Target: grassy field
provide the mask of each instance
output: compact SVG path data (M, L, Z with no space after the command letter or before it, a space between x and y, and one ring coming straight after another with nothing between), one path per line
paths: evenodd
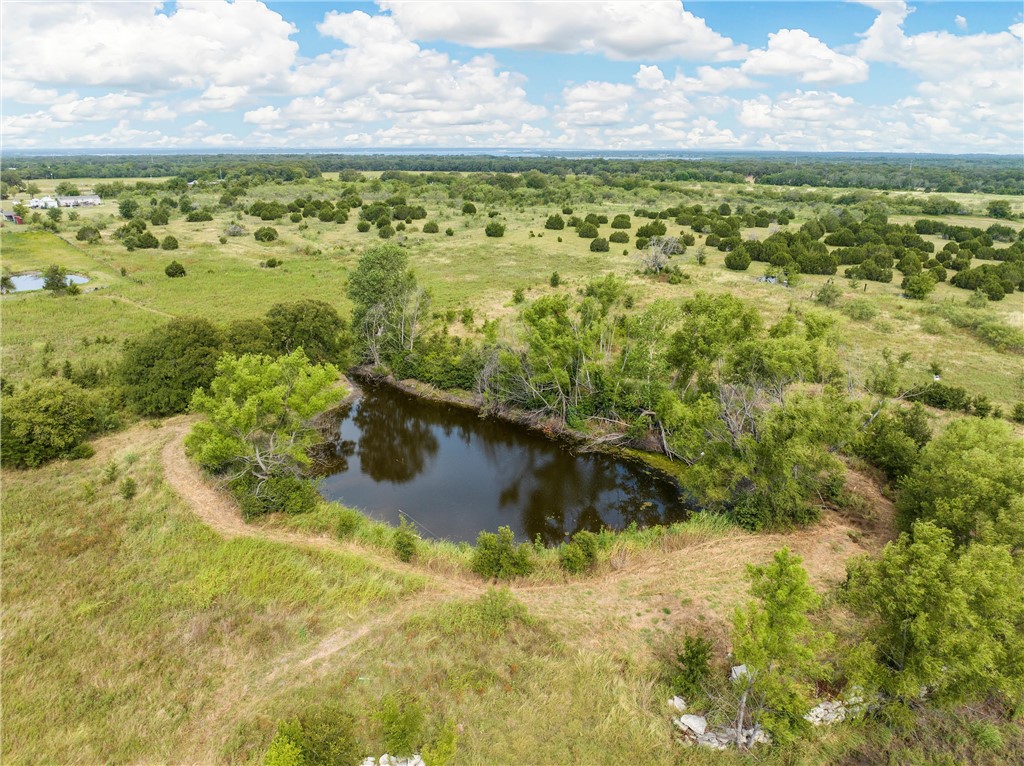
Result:
M659 764L1004 763L1024 759L1024 739L1018 726L997 721L1004 746L990 750L974 728L987 710L954 710L909 722L876 722L815 731L806 742L745 757L686 748L675 741L667 707L669 657L683 634L694 629L715 637L718 658L726 662L730 613L746 599L745 564L763 562L785 544L803 556L815 588L827 594L844 579L847 560L878 549L891 535L891 506L868 479L875 524L827 512L820 526L788 534L751 535L722 524L698 523L619 544L590 578L568 578L550 556L534 577L497 596L489 583L464 575L467 548L436 546L409 566L394 560L373 528L338 539L336 508L247 527L243 535L207 522L187 494L173 488L166 457L176 423L141 422L96 441L93 458L3 474L3 763L259 763L279 723L329 699L354 715L363 755L383 753L384 733L375 712L384 693L409 692L424 710L423 739L428 742L449 722L458 731L457 763L655 763ZM279 241L260 245L250 233L265 223L236 210L216 212L213 222L187 224L179 213L153 233L177 237L179 250L127 250L111 235L119 223L112 203L62 219L57 234L7 226L0 233L2 264L17 274L57 263L91 278L79 296L7 295L1 300L3 377L16 385L71 362L115 363L123 343L176 316L204 316L216 322L259 316L275 303L313 297L347 312L347 276L375 234L357 232L355 214L346 224L278 221ZM571 230L545 231L544 219L563 205L479 207L477 215L461 215L462 202L431 186L405 192L439 224L440 234L423 234L420 220L403 232L417 276L433 292L435 312L474 310L473 327L452 324L453 333L475 333L485 319L514 318L513 290L523 288L528 299L552 292L549 276L557 270L564 289L579 290L593 277L613 273L627 279L639 308L657 299L682 300L699 290L736 295L755 303L768 322L812 304L826 277L806 276L792 289L759 282L760 263L745 272L730 272L714 247L698 267L693 248L675 260L686 276L676 285L639 275L631 243L597 254ZM884 348L912 353L910 369L922 382L932 361L943 367L943 379L1007 407L1024 398L1022 356L1000 353L941 317L943 305L965 305L969 293L943 284L924 302L902 298L897 281L854 288L836 277L843 294L830 313L838 322L841 355L853 378L862 378ZM823 209L792 190L721 184L690 185L673 192L610 189L582 179L573 212L613 214L683 202L792 208L795 228ZM288 201L302 194L337 197L349 185L329 176L323 180L255 187L244 198ZM986 308L997 321L1024 329L1024 299L1018 292ZM990 196L966 196L961 202L978 215L942 219L984 227L995 221L980 216ZM357 189L367 202L404 191L366 176ZM504 237L490 240L482 232L492 208L508 228ZM102 229L100 243L79 243L74 234L87 221ZM163 269L174 258L187 268L185 279L168 279ZM250 234L219 241L226 226L237 219ZM199 205L215 205L218 189L190 193ZM120 491L126 477L136 480L139 494L127 500ZM846 615L832 605L824 618L841 622ZM271 255L285 262L275 270L260 266Z
M110 236L118 224L112 205L80 211L80 221L62 221L60 235L4 229L0 242L4 264L14 272L38 269L53 261L91 277L90 292L58 307L42 294L4 297L4 319L10 330L4 343L4 375L14 380L24 376L33 354L22 346L51 342L58 364L69 350L69 332L84 327L109 328L118 340L144 333L161 316L202 315L219 322L261 315L274 302L307 298L323 300L346 312L346 279L364 247L377 240L373 233L358 233L354 214L346 224L324 223L309 217L300 223L274 222L281 239L268 245L255 242L250 235L218 241L226 225L236 219L251 232L265 223L241 212L219 212L211 223L186 223L179 214L167 226L150 227L160 239L171 233L181 245L177 251L143 250L129 252ZM433 291L435 312L473 310L476 320L513 317L512 291L522 287L528 299L550 292L549 275L558 271L564 288L577 289L594 277L613 272L630 280L639 306L658 298L681 299L699 290L734 294L754 301L771 322L793 307L812 306L815 292L828 278L807 274L793 289L757 282L764 266L754 263L746 273L726 270L723 252L707 247L707 265L696 266L693 248L674 260L685 273L685 282L674 286L639 275L632 245L612 245L609 253L595 253L572 230L545 231L544 219L562 205L514 208L479 205L477 215L463 216L460 202L429 186L409 198L424 205L442 233L423 234L418 220L403 233L417 277ZM985 396L1005 407L1024 398L1024 370L1020 356L1002 354L929 312L936 306L965 303L969 293L942 283L925 302L902 298L898 277L890 284L869 282L854 290L840 277L834 279L844 294L831 313L839 323L844 363L860 378L885 347L911 353L910 369L923 381L933 360L943 368L945 381ZM775 210L784 204L796 212L792 230L819 211L820 203L775 202L761 197L781 194L781 190L713 184L684 188L684 202L748 204L755 202ZM583 184L581 195L586 201L573 203L575 213L631 214L636 207L676 204L680 195L643 190L592 189ZM250 190L247 199L275 199L286 202L302 194L333 196L350 186L330 179L290 184L270 184ZM988 307L993 319L1024 330L1024 295L1016 293ZM99 244L75 243L74 233L85 220L104 227ZM367 181L356 185L365 200L383 199L393 192L386 183ZM482 235L492 208L508 229L499 240ZM162 271L173 257L184 265L189 275L180 281L166 278ZM948 216L941 220L985 227L996 219ZM873 317L855 321L843 311L853 301ZM192 194L197 204L214 204L214 192ZM269 257L281 258L285 265L274 270L259 267ZM986 197L979 195L968 207L983 209ZM893 216L894 221L912 221L918 216ZM766 229L743 232L764 238ZM599 234L605 238L613 231L605 224Z

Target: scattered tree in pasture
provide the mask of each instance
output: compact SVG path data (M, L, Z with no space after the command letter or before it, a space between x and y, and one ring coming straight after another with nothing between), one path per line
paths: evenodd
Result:
M2 461L4 466L35 467L61 456L72 455L83 441L98 425L96 413L100 406L94 395L62 377L29 382L16 393L3 397L3 416L0 420L0 440L3 446Z
M313 364L345 364L349 343L347 325L334 308L325 302L311 299L305 299L299 301L276 304L266 312L266 325L270 334L272 345L277 354L290 354L301 348Z
M186 276L186 271L183 265L175 260L165 267L165 275L171 278L180 278Z

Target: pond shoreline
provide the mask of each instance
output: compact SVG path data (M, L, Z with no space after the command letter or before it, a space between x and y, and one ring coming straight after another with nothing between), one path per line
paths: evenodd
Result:
M655 437L645 440L625 439L617 444L601 443L595 436L570 427L556 416L544 418L509 408L485 408L482 396L467 391L461 394L443 390L415 379L399 380L389 373L383 375L367 365L350 368L346 378L353 391L335 410L347 405L359 397L357 380L361 378L388 386L411 396L433 402L446 404L475 412L479 416L517 425L538 433L552 440L572 447L574 452L597 452L624 459L637 461L667 477L685 491L679 476L665 466L670 459L651 447L657 446Z

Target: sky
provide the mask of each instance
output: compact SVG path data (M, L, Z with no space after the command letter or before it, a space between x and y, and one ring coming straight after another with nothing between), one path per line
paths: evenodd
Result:
M0 5L0 136L5 150L212 149L539 148L585 150L777 150L1024 154L1024 25L1021 2L906 2L902 0L850 0L846 2L679 2L672 0L617 2L476 2L381 0L371 3L180 0L176 2L63 2L4 0Z

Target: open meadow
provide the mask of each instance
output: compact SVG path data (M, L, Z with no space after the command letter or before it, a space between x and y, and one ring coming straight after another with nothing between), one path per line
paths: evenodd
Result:
M476 343L514 342L523 313L543 297L577 299L610 274L622 284L621 326L662 302L677 307L703 293L758 312L767 329L825 317L843 388L854 402L900 397L868 386L891 350L907 390L920 390L937 377L973 397L975 415L927 406L923 418L936 437L951 423L994 422L1019 442L1024 425L1010 420L1024 397L1024 292L1016 289L994 301L941 280L921 299L906 298L899 271L889 282L834 274L788 273L757 259L742 271L728 267L711 226L728 217L743 244L793 233L829 214L859 223L879 213L892 225L928 220L952 227L1012 226L1013 240L992 242L992 252L1017 246L1024 209L1020 196L949 193L964 214L926 215L916 193L686 181L619 187L592 176L551 177L542 185L509 191L489 177L344 172L285 182L255 177L242 184L180 178L123 179L132 210L115 199L2 227L0 249L5 273L43 272L54 264L89 279L79 294L13 293L2 296L2 376L14 396L43 380L96 378L94 389L118 415L78 458L3 470L3 763L313 763L272 760L274 744L289 738L323 750L315 763L352 763L407 745L431 764L550 763L621 764L1024 763L1020 710L986 693L939 709L911 707L834 727L802 727L800 735L747 753L689 747L665 702L680 690L683 636L701 635L713 650L708 671L725 680L742 639L734 615L751 600L747 565L768 565L783 546L801 558L812 590L822 595L809 624L855 656L862 619L844 598L849 566L880 556L901 528L894 502L901 486L878 462L842 449L838 484L813 498L816 517L749 530L731 514L702 513L670 528L601 533L599 552L583 573L568 568L559 549L525 547L536 562L524 576L480 576L472 545L420 540L411 561L397 553L394 530L335 504L321 503L309 513L243 519L235 495L187 456L184 439L200 415L153 416L131 408L117 382L125 344L149 337L176 318L203 318L220 327L262 318L273 305L309 299L326 303L345 319L360 309L349 288L367 250L384 242L400 244L416 280L432 296L423 331ZM668 225L665 236L692 241L653 270L636 231L656 220ZM854 672L831 667L799 692L836 699ZM375 204L423 210L389 219L386 239L359 214ZM705 227L657 211L698 206L718 216ZM164 247L126 246L129 220L139 221ZM593 238L547 222L600 215ZM334 200L344 220L324 220L297 200ZM736 709L732 688L723 679L704 706ZM987 215L992 201L1010 201L1012 220ZM279 204L279 215L253 215L254 203ZM112 179L75 179L83 194ZM648 456L675 473L684 461ZM937 254L949 239L923 233ZM210 219L188 221L182 201ZM271 242L253 237L263 226L275 229ZM619 231L627 240L591 250ZM725 713L708 713L711 725L727 725ZM167 275L172 260L184 268L184 277ZM55 180L40 179L41 193L53 193ZM1005 263L978 257L970 265Z

